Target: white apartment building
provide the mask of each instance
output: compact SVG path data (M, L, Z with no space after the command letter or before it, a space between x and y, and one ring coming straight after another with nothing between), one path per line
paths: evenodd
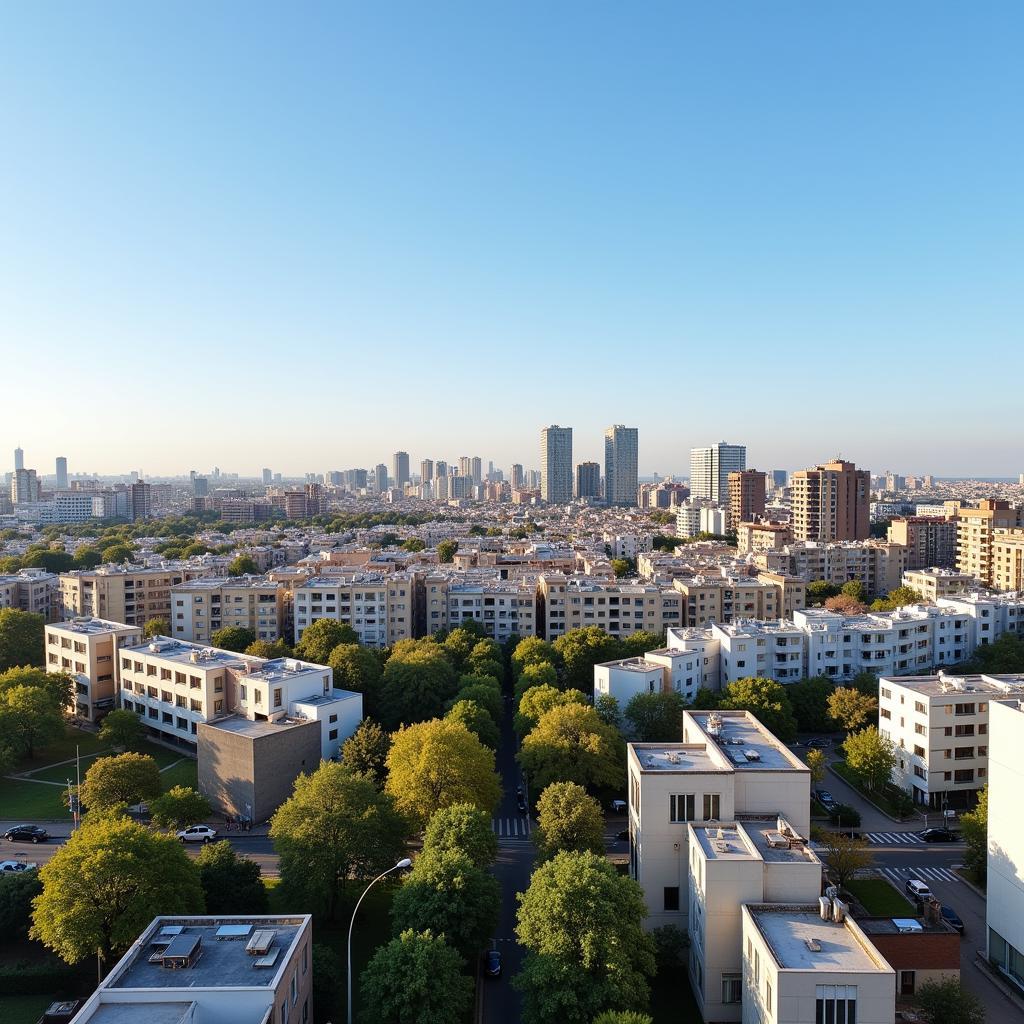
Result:
M208 577L182 583L172 588L170 596L171 613L170 624L174 638L209 644L214 633L223 628L239 627L251 630L258 640L274 641L283 638L291 592L284 583L270 581L260 576Z
M147 927L71 1020L71 1024L124 1024L143 1020L153 1024L304 1024L313 1020L312 969L312 928L310 915L269 916L158 917Z
M723 688L736 680L750 676L771 678L781 683L796 682L804 678L804 657L805 633L794 624L785 621L773 622L762 622L754 620L741 620L736 623L711 626L712 635L719 640L720 658L719 688Z
M976 801L978 791L988 783L989 749L989 715L994 702L1010 699L1024 699L1024 676L973 675L960 677L940 673L936 675L900 677L882 677L879 681L879 733L891 740L897 749L898 760L892 781L913 796L914 804L934 810L971 808Z
M1024 636L1024 593L1014 592L995 593L987 592L974 592L967 594L939 598L935 603L941 608L954 610L967 616L971 626L970 648L972 653L978 647L992 642L1004 633L1014 633L1019 636Z
M448 584L447 589L447 613L442 620L443 626L454 629L470 618L481 624L488 636L501 643L514 636L531 636L535 634L535 589L531 583L493 580L487 581ZM428 625L430 633L436 629L431 619Z
M573 432L571 427L561 427L557 425L552 425L541 430L541 480L540 487L542 500L549 503L567 504L573 500L573 469L572 454Z
M594 698L609 695L616 699L621 709L635 696L642 693L663 692L665 677L664 666L640 657L634 657L595 665L594 672Z
M610 551L610 558L636 559L641 554L652 550L653 534L625 534L604 532L602 540Z
M917 591L925 601L936 602L940 597L955 596L966 592L977 591L978 581L974 578L953 569L938 567L931 567L905 571L902 578L902 585Z
M89 617L84 617L46 626L44 633L47 673L70 673L75 679L75 697L70 712L80 718L95 722L116 706L118 653L120 649L140 645L143 637L141 628Z
M47 623L58 617L60 610L59 587L59 575L39 568L26 568L13 575L0 576L0 608L13 608L42 615Z
M628 744L628 814L630 838L630 874L643 888L650 928L668 923L687 928L690 884L689 826L736 821L742 814L785 818L795 835L809 835L810 777L808 768L747 711L706 712L689 710L683 713L683 742L664 744Z
M362 645L374 647L387 646L413 635L413 582L406 574L357 573L315 577L296 586L293 590L295 643L299 642L305 629L319 619L325 618L349 624L356 633Z
M638 428L619 425L610 426L605 432L605 498L608 505L631 506L637 505L638 477Z
M693 497L709 499L723 506L727 506L729 497L728 482L729 473L746 470L746 447L742 445L733 445L722 441L712 446L691 449L690 464L690 492Z

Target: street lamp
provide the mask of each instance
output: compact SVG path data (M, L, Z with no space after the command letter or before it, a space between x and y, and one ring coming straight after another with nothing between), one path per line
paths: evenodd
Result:
M353 1024L352 973L352 953L351 946L353 926L360 904L372 887L387 875L394 871L409 868L412 862L409 858L403 858L393 866L382 873L370 882L359 898L353 911L348 932L347 951L347 1018L348 1024Z

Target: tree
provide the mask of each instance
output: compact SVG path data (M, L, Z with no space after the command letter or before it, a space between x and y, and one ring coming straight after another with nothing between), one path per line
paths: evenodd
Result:
M466 699L475 701L489 713L496 725L500 725L504 716L504 705L501 693L500 683L491 676L461 675L458 681L458 690L453 700L461 700Z
M486 747L496 752L500 742L500 733L491 716L481 704L473 700L463 699L455 702L444 717L446 721L458 722L464 726L480 740Z
M824 603L825 609L831 611L848 616L858 615L865 612L866 608L864 603L845 593L841 593L835 596L827 598Z
M143 630L143 635L145 639L150 639L157 636L171 636L171 630L170 623L166 617L150 618L145 624Z
M1024 640L1013 633L1006 632L991 643L977 647L973 656L961 669L971 672L990 674L1004 674L1024 672ZM0 641L0 651L4 647Z
M423 852L455 850L464 854L478 867L487 868L494 862L497 852L497 839L492 828L490 815L470 804L462 803L448 806L437 811L429 818L423 839Z
M202 847L195 861L206 902L206 913L211 915L256 914L267 913L269 906L268 894L262 879L259 864L248 858L238 856L229 841L224 840Z
M391 742L389 737L373 719L364 718L354 733L343 744L341 750L342 763L354 771L362 773L372 778L378 787L383 786L386 776L386 761Z
M867 696L872 697L877 699L878 693L878 676L870 671L863 671L855 675L853 679L849 681L848 686Z
M417 537L410 537L403 542L401 546L402 549L408 552L415 553L424 550L426 546L425 542L421 539Z
M58 709L70 706L73 702L75 687L75 678L67 672L50 673L43 668L24 667L12 668L0 674L0 693L21 686L36 687L46 692Z
M363 1009L359 1024L447 1024L467 1018L472 999L473 983L462 971L462 960L458 953L430 931L419 933L408 930L377 950L360 978Z
M99 736L101 741L121 750L128 750L137 746L143 737L143 726L138 716L133 712L122 709L114 709L105 716L100 727Z
M593 1024L654 1024L654 1020L650 1015L638 1011L626 1010L609 1010L601 1013L594 1019Z
M616 578L623 578L635 573L635 563L628 559L622 558L614 558L609 562L613 573Z
M421 828L435 811L454 804L469 803L491 815L500 799L500 786L495 770L495 754L459 721L434 720L406 727L394 734L387 761L388 773L385 791L392 795L400 811Z
M586 793L583 787L571 782L555 782L544 789L537 803L538 823L533 834L540 861L549 860L562 851L588 852L604 855L604 819L600 804Z
M245 649L244 654L272 660L293 656L292 648L283 640L279 639L274 641L256 640Z
M256 641L256 634L254 630L245 627L235 626L227 626L213 632L211 636L211 643L214 647L238 653L244 652L250 645Z
M78 569L91 569L96 567L101 564L103 560L102 553L98 548L88 546L78 547L74 555L74 566Z
M918 604L923 602L923 596L912 588L905 586L900 586L889 592L884 599L878 599L871 604L871 611L892 611L904 606Z
M467 854L457 850L422 852L392 902L392 918L396 935L408 930L419 931L431 928L441 935L468 960L481 949L497 925L502 893L497 879L485 869L477 866Z
M974 809L960 815L961 834L966 845L964 864L977 884L985 885L987 880L988 785L979 790L977 803Z
M444 640L442 646L452 663L454 670L461 673L472 652L477 641L476 636L466 628L460 627L452 630Z
M204 899L197 869L176 839L150 830L122 816L89 814L66 842L38 872L44 890L34 901L32 935L70 964L97 954L109 966L114 956L124 953L156 915L195 915L204 911Z
M944 979L929 980L922 983L916 994L917 1005L924 1019L930 1024L985 1024L985 1009L973 992L964 987L958 976Z
M518 759L536 791L543 790L553 782L566 781L575 782L591 790L600 788L621 786L625 770L625 744L617 730L604 724L592 707L573 703L552 708L544 715L522 743Z
M621 639L622 657L641 657L647 652L664 647L665 641L664 631L660 634L645 630L638 630Z
M380 792L371 779L342 764L323 762L315 772L298 776L292 796L274 813L269 834L280 857L281 887L293 905L334 918L349 880L367 881L394 864L404 853L406 824L390 795Z
M452 563L458 548L458 542L453 540L444 540L439 542L436 548L439 563Z
M553 646L564 663L566 684L586 693L593 692L593 668L597 664L618 658L621 653L620 642L596 625L568 631L554 641Z
M523 1019L529 1024L558 1020L571 1024L588 1024L597 1013L609 1009L643 1009L649 998L647 979L655 973L654 945L642 926L647 912L640 886L630 878L619 876L612 865L596 854L562 852L536 869L526 893L519 895L516 935L527 951L521 973L513 982L524 996Z
M98 758L89 768L81 785L81 802L90 811L104 811L145 802L151 805L161 793L162 788L159 767L151 756L130 752L118 755Z
M791 741L796 735L796 721L784 686L773 680L765 677L745 677L728 685L718 706L723 709L744 709L749 711L770 731L785 743Z
M0 692L0 747L7 747L15 757L34 757L36 750L45 747L63 737L65 730L64 719L51 693L41 687L18 685Z
M528 666L547 664L556 670L560 663L560 657L552 645L539 637L527 637L520 641L511 655L511 663L514 676L518 678Z
M893 744L888 738L880 735L876 727L872 725L858 732L852 733L846 738L844 745L846 762L869 791L876 792L882 790L890 781L897 759Z
M212 809L208 800L193 788L184 786L176 786L152 800L150 807L152 821L159 828L177 831L198 823L208 821L212 813Z
M824 580L816 580L808 583L806 589L806 601L808 606L821 606L828 598L836 596L839 592L840 588Z
M441 716L446 701L455 695L457 684L455 672L440 646L430 641L415 641L412 649L397 647L384 669L381 703L382 717L386 724L396 728L405 723L414 723Z
M594 702L594 707L602 721L608 725L618 728L621 723L622 716L617 699L610 694L600 694Z
M0 672L19 666L35 666L42 665L44 660L44 617L38 614L21 611L13 608L0 609Z
M847 582L840 587L840 595L848 597L858 602L863 603L867 597L867 592L862 581L858 579L854 579Z
M469 674L476 675L492 676L501 683L505 675L501 645L489 637L477 640L471 651L467 660L465 669Z
M853 688L839 687L828 697L828 713L846 732L851 732L863 725L877 712L877 699L873 696L868 696Z
M799 683L788 685L786 690L799 730L808 732L831 731L835 725L828 713L828 699L836 687L827 676L815 676L803 680Z
M115 564L119 564L130 562L134 554L133 548L123 543L117 542L102 548L101 552L104 563Z
M719 705L720 695L707 687L702 686L698 690L690 707L696 710L711 710L716 709Z
M553 708L570 704L584 706L587 702L579 690L561 691L550 685L541 685L528 688L520 698L517 712L514 717L514 728L521 737L529 733L543 716Z
M682 736L682 713L685 703L680 693L670 692L639 693L630 699L625 709L624 717L631 725L636 736L640 742L669 742L680 741Z
M312 983L315 1024L327 1024L334 1019L335 1010L344 990L344 982L338 955L330 946L313 942L312 947Z
M301 639L295 648L295 654L298 658L318 664L327 664L331 653L338 645L358 643L358 637L352 627L339 621L321 618L316 620L302 632Z
M7 941L26 938L31 924L33 900L42 892L38 871L30 870L25 872L0 874L0 933Z
M378 717L381 699L383 668L379 659L373 651L356 643L342 643L332 649L326 662L333 670L333 680L336 687L363 694L364 714L370 717Z
M811 780L814 785L819 785L825 779L828 762L828 759L824 751L817 749L812 749L808 751L805 759L810 771Z
M233 577L258 574L260 570L258 565L252 557L247 555L237 555L229 564L227 569L228 575Z
M859 871L869 867L873 859L871 850L866 840L845 836L838 832L824 832L822 838L824 853L824 859L833 883L841 889L845 889L848 883Z

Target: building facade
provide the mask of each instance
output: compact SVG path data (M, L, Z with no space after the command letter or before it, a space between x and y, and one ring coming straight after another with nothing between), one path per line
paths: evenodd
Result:
M764 516L765 510L766 482L766 474L753 469L730 472L728 478L728 504L729 514L726 532L736 533L741 523L757 520Z
M564 504L572 500L573 471L572 452L572 428L553 425L541 430L541 499L546 502Z
M635 506L637 502L638 480L638 429L617 424L608 428L605 432L605 497L607 504L618 506Z
M792 474L790 480L792 495L792 535L798 540L828 541L863 540L870 535L869 505L870 487L870 471L858 470L854 464L839 459Z
M728 477L731 472L740 472L746 469L746 447L742 445L734 445L722 441L714 445L691 449L690 462L690 493L693 498L706 499L723 506L728 505Z

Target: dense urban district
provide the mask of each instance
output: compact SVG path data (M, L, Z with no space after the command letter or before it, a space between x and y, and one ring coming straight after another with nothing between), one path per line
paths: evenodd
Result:
M638 430L616 424L605 431L605 461L573 463L571 427L542 429L539 468L500 469L478 457L422 460L414 474L406 451L373 468L247 478L217 470L168 478L70 473L66 458L42 475L16 449L0 506L0 1021L52 1024L306 1024L310 1022L644 1024L697 1021L754 1024L968 1024L1024 1019L1024 831L1014 807L1024 789L1024 684L1024 482L874 474L838 457L802 471L748 469L746 446L722 442L692 451L688 479L638 479Z

